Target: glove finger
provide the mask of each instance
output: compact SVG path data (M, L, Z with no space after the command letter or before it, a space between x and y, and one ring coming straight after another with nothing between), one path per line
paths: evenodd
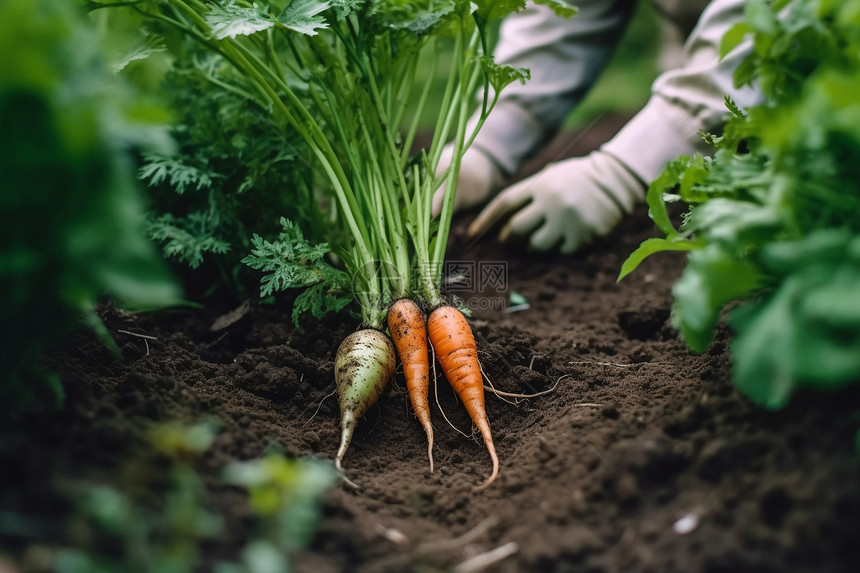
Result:
M536 203L532 203L515 214L511 218L508 225L512 234L519 235L529 235L540 225L547 219L544 209Z
M563 241L559 251L563 254L571 254L587 244L590 243L593 237L593 233L589 226L585 223L579 213L575 212L570 215L568 222L562 231Z
M443 200L444 200L447 184L444 184L438 188L434 194L432 200L432 209L431 213L433 218L437 218L441 213Z
M563 238L563 234L557 227L547 222L532 234L529 241L529 245L533 250L540 251L547 251L553 248Z
M531 200L531 195L520 191L518 187L514 186L504 191L489 203L478 215L470 225L467 232L469 237L473 238L484 233L496 223L510 216L510 214L520 209Z

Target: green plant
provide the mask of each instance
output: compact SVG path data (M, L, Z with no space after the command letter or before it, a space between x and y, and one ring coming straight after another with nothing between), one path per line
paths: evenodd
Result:
M474 92L484 86L482 109L486 117L504 84L526 78L526 72L495 65L488 54L487 23L523 6L520 0L470 3L463 0L389 2L377 0L337 1L298 0L257 4L240 1L163 0L159 2L132 2L130 6L153 23L153 33L167 26L200 44L219 67L230 65L231 73L206 80L243 97L249 106L264 113L281 132L288 130L302 139L309 159L320 174L316 188L329 196L340 233L329 237L351 278L364 324L381 327L386 305L393 298L413 293L429 302L440 301L439 284L451 213L449 201L437 223L430 216L431 194L446 180L454 181L461 154L474 134L466 134L466 121L474 104ZM415 69L423 54L435 52L441 38L453 43L452 66L437 112L434 138L429 148L413 157L412 146L435 74L429 74L424 84L415 83ZM450 169L437 178L436 169L445 143L453 136L457 151ZM298 202L295 188L273 191ZM573 12L566 6L546 0L560 11ZM294 221L308 234L301 217ZM110 2L92 2L95 6L110 6ZM160 172L170 177L168 164ZM201 182L192 175L188 182ZM429 59L434 67L438 57Z
M200 456L211 447L217 432L216 424L205 421L189 426L173 422L151 427L147 433L147 446L145 459L130 458L128 462L131 468L125 482L117 485L83 484L74 488L75 513L70 516L67 540L53 555L55 569L60 573L74 573L134 571L157 573L188 573L197 569L202 562L201 544L218 536L223 528L222 518L208 509L206 502L206 486L194 466ZM151 506L153 496L161 501L160 508Z
M244 568L222 565L218 573L240 572L257 573L286 573L289 569L289 555L307 546L317 526L323 496L336 482L337 475L330 463L312 459L294 460L288 459L277 453L270 453L260 459L246 462L237 462L225 467L224 478L226 482L245 488L249 495L249 503L257 522L253 540L249 542L241 552L241 561Z
M4 136L0 148L0 210L5 218L0 228L0 321L3 325L0 358L5 370L0 387L0 416L5 419L10 411L42 392L48 382L60 396L59 380L45 370L41 356L47 347L62 339L84 319L118 352L94 310L95 303L106 294L128 308L146 309L178 302L179 292L142 229L143 198L134 180L130 149L145 146L155 149L168 143L138 120L153 116L152 109L140 105L130 87L110 74L92 28L77 6L60 0L10 0L0 3L0 128Z
M285 217L299 225L310 240L316 243L323 241L328 225L314 189L314 175L305 144L284 121L258 105L249 94L255 88L221 57L208 51L192 40L185 39L172 67L157 91L176 117L171 132L178 145L175 153L149 153L144 156L138 177L148 184L153 202L145 231L162 246L165 256L196 272L205 261L218 272L208 272L217 285L202 282L200 288L209 289L219 285L234 294L243 294L243 287L253 279L241 261L249 252L253 234L269 237L277 234L279 217Z
M312 244L306 240L298 226L291 221L281 218L282 230L275 241L269 242L256 233L252 239L253 250L243 261L251 268L265 272L261 283L260 294L264 297L288 288L302 288L306 289L295 299L293 306L293 321L300 328L300 316L308 311L317 318L331 311L338 311L353 302L349 274L330 265L324 258L331 250L327 243Z
M688 251L688 264L674 288L674 321L691 349L702 352L709 343L724 307L739 300L728 316L735 335L731 345L735 384L756 402L772 409L783 406L797 387L832 389L860 380L860 103L854 95L860 87L860 1L784 0L770 4L757 0L747 4L745 21L729 31L723 41L723 54L752 34L753 52L735 73L737 84L757 83L766 97L762 105L743 111L728 102L731 115L722 137L706 136L715 146L714 158L682 157L671 163L648 190L647 199L652 217L666 238L648 240L632 253L621 269L619 281L650 254L667 250ZM690 205L679 230L675 228L666 206L676 200Z
M65 489L72 503L71 512L63 518L64 528L46 527L46 522L14 514L0 514L0 530L7 526L19 538L24 537L22 524L29 524L29 555L39 555L43 568L59 573L189 573L202 570L212 570L218 573L287 573L290 569L290 554L306 546L316 530L324 496L333 485L337 475L331 463L313 459L289 459L274 451L257 460L231 463L225 467L220 480L207 481L197 470L201 458L210 450L217 435L217 423L209 419L190 425L174 422L155 425L147 430L145 444L127 459L114 484L98 484L90 482L66 482ZM225 521L223 516L211 510L207 502L207 487L237 487L246 492L253 525L250 535L236 551L220 560L206 555L206 548L224 539Z

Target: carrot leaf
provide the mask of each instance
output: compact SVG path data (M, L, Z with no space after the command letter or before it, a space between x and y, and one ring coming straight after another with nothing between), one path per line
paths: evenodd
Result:
M327 263L324 258L331 250L326 243L312 245L305 240L299 228L295 223L282 218L281 223L283 230L275 241L268 241L255 234L252 240L253 248L250 255L244 258L243 262L252 268L266 272L261 280L260 296L265 297L279 291L294 288L307 288L295 302L293 316L297 326L301 313L310 312L316 319L328 312L339 310L352 301L349 275Z
M274 22L255 5L251 7L245 7L237 6L233 0L221 4L211 3L209 10L204 16L205 21L211 29L211 33L216 39L221 40L225 38L234 38L251 34L268 29L274 26Z
M321 14L330 7L330 2L320 2L317 0L292 0L277 17L277 21L285 27L299 33L311 36L317 35L319 29L324 28L328 26Z

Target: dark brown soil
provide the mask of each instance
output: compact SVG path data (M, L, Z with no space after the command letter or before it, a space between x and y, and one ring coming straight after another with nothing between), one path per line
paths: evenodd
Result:
M504 291L456 292L471 305L493 306L513 291L527 298L531 308L513 314L490 308L476 310L472 320L487 376L498 389L519 394L556 388L545 396L513 403L488 394L487 406L502 467L498 481L479 495L471 492L490 472L490 460L481 441L470 434L470 422L444 381L439 383L439 402L456 430L434 409L436 471L429 473L424 433L409 408L400 374L359 428L343 464L349 477L362 486L360 492L338 486L327 496L321 526L309 548L293 558L296 572L366 572L447 571L475 555L503 547L517 550L489 571L722 572L855 571L860 555L860 464L856 449L858 389L833 395L799 394L783 412L762 411L737 394L730 381L729 333L722 329L704 355L689 353L670 323L671 286L683 267L683 255L655 256L619 285L615 281L621 262L643 239L656 234L643 206L614 235L571 257L531 254L518 247L502 247L489 237L471 245L462 234L468 215L457 222L450 259L508 264ZM255 458L275 444L291 455L333 458L339 442L338 409L333 390L332 361L338 344L356 325L345 313L307 326L304 334L291 325L288 300L270 307L253 304L245 315L228 328L213 332L209 327L229 308L130 316L107 308L102 313L125 358L117 362L88 333L77 334L52 360L67 384L66 408L60 412L28 415L23 435L8 434L0 442L0 512L64 520L63 483L84 479L116 483L128 459L135 456L148 423L216 417L222 430L198 468L207 480L209 505L225 516L228 535L205 547L207 563L234 555L249 534L248 511L240 493L217 484L218 473L229 461ZM21 549L28 536L0 528L0 548ZM570 136L551 153L578 154L600 141L569 147Z

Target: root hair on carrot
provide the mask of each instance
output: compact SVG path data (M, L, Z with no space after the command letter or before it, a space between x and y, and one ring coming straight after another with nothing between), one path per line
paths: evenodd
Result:
M504 401L513 405L519 405L521 400L533 398L545 395L554 392L560 382L571 375L565 374L558 378L551 388L533 393L529 394L513 393L502 391L495 388L490 379L482 369L482 373L488 384L484 386L485 389L491 392ZM507 400L504 398L512 398L516 400Z

